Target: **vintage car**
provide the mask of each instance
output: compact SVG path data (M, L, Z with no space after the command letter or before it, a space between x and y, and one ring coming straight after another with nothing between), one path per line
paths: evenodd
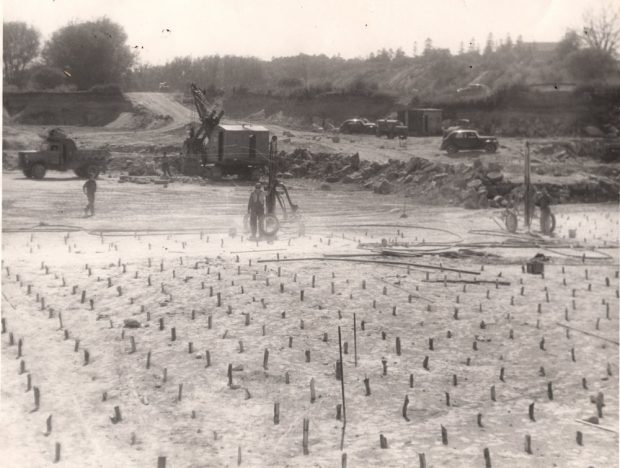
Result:
M497 139L492 136L480 136L476 130L460 129L451 132L445 137L443 138L440 149L445 151L450 154L456 153L461 150L483 150L489 153L495 153L497 150L499 145Z
M376 131L376 124L368 121L367 119L354 118L344 121L340 127L340 133L349 134L374 134Z

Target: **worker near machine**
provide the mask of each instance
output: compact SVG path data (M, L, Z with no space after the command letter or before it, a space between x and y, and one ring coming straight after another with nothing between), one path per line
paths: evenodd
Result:
M161 167L163 174L164 177L172 177L170 170L169 160L168 160L166 152L164 152L162 160Z
M85 216L88 216L89 210L92 216L94 216L95 192L96 194L97 186L94 174L90 173L88 179L83 186L83 191L87 197L88 203L85 209Z
M250 225L252 233L252 239L256 239L257 233L262 236L263 230L263 223L265 212L265 195L262 189L262 185L258 182L255 186L255 190L251 193L248 204L248 213L250 216Z
M545 188L543 188L537 192L535 204L539 207L540 211L541 230L546 233L544 229L548 229L552 230L552 228L549 224L551 220L552 215L550 206L552 201L550 196L548 192ZM543 225L545 226L543 229Z

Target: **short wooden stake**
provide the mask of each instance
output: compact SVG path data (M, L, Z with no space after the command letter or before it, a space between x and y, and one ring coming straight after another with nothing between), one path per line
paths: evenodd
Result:
M531 436L528 434L526 434L525 437L525 452L529 454L532 454L531 441Z
M304 456L309 454L308 443L309 423L309 419L305 418L303 420L303 435L302 442L303 452Z
M314 378L311 378L310 383L310 402L313 403L316 401L316 397L315 382Z
M366 396L370 396L371 395L371 391L369 381L369 379L366 375L365 378L363 380L365 388Z
M276 402L275 404L274 402L274 414L273 419L274 425L278 425L280 421L280 403Z
M61 458L61 444L58 442L56 442L55 445L55 452L54 463L56 463L60 462Z
M407 409L409 402L408 394L407 396L406 394L404 401L402 410L402 414L403 418L407 421L409 421L409 419L407 413Z
M441 432L442 444L444 445L448 445L448 435L447 430L442 424L441 426Z
M484 448L483 455L484 453L485 464L485 468L492 468L491 460L490 456L490 452L488 448Z

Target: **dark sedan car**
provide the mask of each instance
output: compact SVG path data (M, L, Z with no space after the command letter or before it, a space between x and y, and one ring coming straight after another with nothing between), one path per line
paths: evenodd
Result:
M464 129L460 129L451 132L443 139L440 149L452 154L457 152L460 150L483 150L489 153L493 153L497 151L499 145L497 139L491 136L480 136L477 131Z
M360 119L357 118L353 119L349 119L342 123L340 127L340 132L347 134L374 134L376 131L376 124L372 123L365 119Z

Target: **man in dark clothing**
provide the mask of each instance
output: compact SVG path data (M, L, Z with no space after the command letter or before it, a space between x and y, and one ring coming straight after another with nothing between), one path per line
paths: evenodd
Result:
M170 170L169 161L166 152L164 152L161 167L163 172L163 176L168 177L172 177Z
M256 239L257 232L262 236L263 228L264 210L265 200L265 196L260 183L255 184L255 190L251 193L248 205L248 212L250 216L250 223L252 234L252 238Z
M92 216L94 216L95 193L97 189L97 185L95 181L95 176L92 174L89 175L89 180L84 183L83 187L83 191L86 195L88 200L88 204L85 209L85 216L88 216L88 212L90 211Z

